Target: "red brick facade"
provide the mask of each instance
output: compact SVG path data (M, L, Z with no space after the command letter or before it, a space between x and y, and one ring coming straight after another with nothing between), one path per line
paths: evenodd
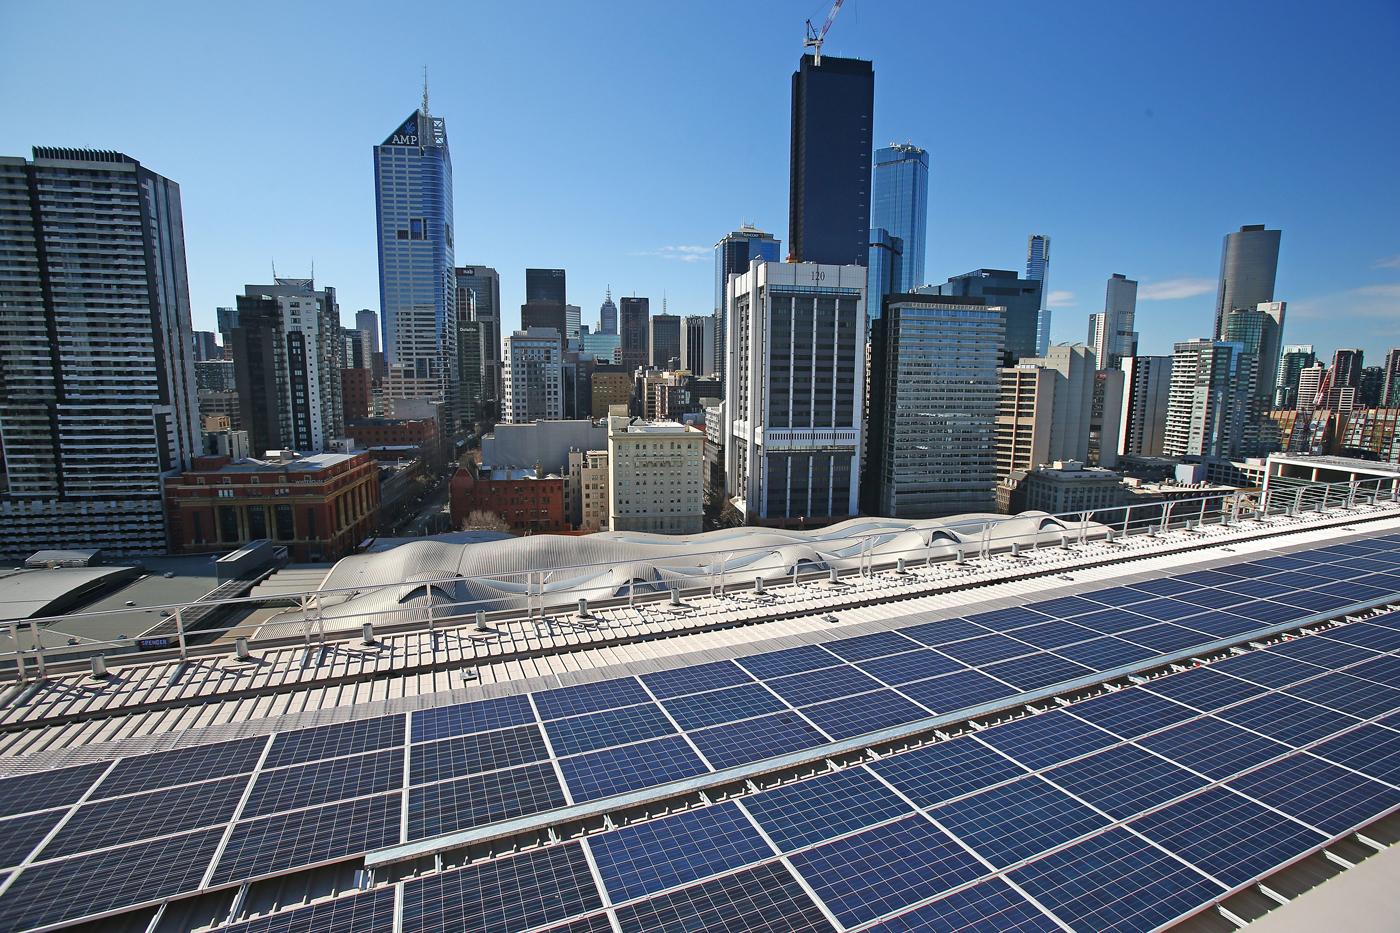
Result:
M457 529L473 510L494 512L510 525L512 533L560 533L572 530L565 520L564 499L564 479L560 477L501 479L477 478L470 469L462 468L453 476L450 488L450 504L453 527Z
M369 418L371 408L371 369L342 368L341 372L343 417L347 423L352 420Z
M418 447L427 452L435 451L438 443L438 434L435 418L424 418L416 420L390 419L361 419L355 422L347 421L345 427L345 435L354 441L357 447Z

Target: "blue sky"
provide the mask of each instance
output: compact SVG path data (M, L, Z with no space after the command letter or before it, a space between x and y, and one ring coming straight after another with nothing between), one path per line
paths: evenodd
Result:
M378 303L371 151L418 104L423 64L430 66L432 112L446 118L454 162L457 260L499 268L508 323L518 319L526 266L566 267L570 298L592 323L607 286L686 314L711 310L714 241L746 219L786 239L790 77L800 55L803 21L825 18L826 2L666 3L0 4L0 155L28 155L32 144L121 149L181 184L195 326L214 329L214 309L276 268L339 288L343 317ZM931 152L927 277L935 281L980 267L1023 269L1027 234L1051 234L1056 341L1083 341L1088 313L1102 309L1104 280L1115 271L1141 280L1138 320L1143 353L1170 353L1171 342L1208 333L1222 236L1246 223L1284 230L1276 298L1290 302L1285 342L1364 347L1369 363L1400 340L1400 6L1395 3L944 3L848 0L828 37L826 53L873 59L876 73L875 144L909 140Z

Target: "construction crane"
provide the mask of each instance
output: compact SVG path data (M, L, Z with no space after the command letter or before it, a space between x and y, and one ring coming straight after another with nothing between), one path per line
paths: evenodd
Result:
M814 48L814 64L818 66L821 64L821 50L824 39L842 5L843 0L836 0L819 33L814 29L810 20L806 20L806 36L804 40L804 48L810 47Z

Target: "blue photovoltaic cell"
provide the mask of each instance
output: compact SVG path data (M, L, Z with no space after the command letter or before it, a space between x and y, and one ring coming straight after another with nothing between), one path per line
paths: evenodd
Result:
M1393 656L1385 655L1349 668L1348 673L1354 676L1361 677L1374 682L1386 685L1395 685L1400 684L1400 658Z
M1085 597L1109 607L1120 608L1128 606L1138 602L1148 601L1152 597L1137 590L1124 586L1118 586L1083 594Z
M1197 586L1177 578L1168 577L1155 580L1143 581L1129 584L1128 588L1135 589L1154 596L1175 596L1198 590Z
M1107 933L1144 933L1160 926L1219 897L1226 889L1209 881L1183 863L1119 828L1079 843L1009 873L1010 878L1077 931Z
M231 778L87 804L80 808L40 853L40 857L48 859L129 843L225 822L231 818L249 780L246 776Z
M0 901L0 929L10 931L63 922L196 890L224 831L219 828L103 851L59 861L31 865L20 874Z
M1325 589L1327 593L1338 598L1358 602L1381 598L1386 598L1394 594L1390 587L1369 586L1361 583L1348 581L1337 583Z
M1053 649L1066 645L1097 638L1097 632L1073 623L1058 620L1016 630L1015 638L1042 649Z
M676 732L675 728L660 708L653 703L634 706L548 722L546 728L554 754L561 757L607 747L626 744Z
M1031 653L1035 649L1027 644L1011 637L999 634L990 634L984 636L941 646L939 650L948 655L970 665L982 665Z
M1253 562L1253 565L1277 572L1295 570L1313 565L1316 561L1304 557L1288 555L1281 555L1261 559Z
M461 735L438 741L414 746L411 753L410 783L416 785L510 767L544 759L548 754L538 725L526 725L492 732Z
M1213 612L1193 617L1189 621L1191 627L1207 633L1217 638L1228 638L1255 631L1264 626L1275 623L1242 617L1232 612ZM1281 621L1286 621L1296 615L1296 611L1281 607L1286 610ZM1235 607L1236 611L1242 607Z
M857 767L834 772L764 792L745 799L743 804L781 851L789 852L890 819L910 814L910 807L866 769Z
M1308 572L1314 569L1318 565L1310 564L1307 571L1293 573L1288 575L1289 591L1314 587L1326 588L1336 581L1331 576L1323 576Z
M1272 599L1274 601L1303 610L1309 614L1313 613L1332 612L1352 604L1354 600L1335 597L1319 591L1304 591L1300 592L1280 594Z
M738 659L738 663L754 676L760 679L766 679L833 666L842 663L839 658L817 646L807 645Z
M752 683L752 678L732 661L722 661L642 675L640 679L657 697L662 699L738 685Z
M1154 680L1146 684L1144 688L1178 702L1206 711L1217 709L1266 693L1266 688L1225 675L1211 668L1200 667Z
M636 824L589 838L589 845L603 883L615 902L630 900L771 857L773 851L733 802L727 802Z
M1168 623L1163 623L1124 634L1124 639L1149 648L1163 654L1169 654L1206 644L1215 640L1213 637L1181 626Z
M1282 694L1274 694L1255 699L1217 714L1219 718L1253 730L1291 745L1301 745L1341 731L1357 723L1355 718Z
M1324 668L1283 657L1268 651L1252 651L1245 654L1230 658L1212 665L1213 670L1221 672L1272 688L1279 688L1325 672Z
M1198 715L1195 711L1167 699L1136 689L1127 689L1103 695L1073 706L1073 716L1086 720L1123 738L1133 739L1150 732L1185 721Z
M1322 835L1224 788L1212 788L1134 821L1133 828L1233 887L1269 873L1324 841Z
M1203 607L1195 602L1200 594L1191 594L1180 599L1163 597L1146 602L1134 604L1131 608L1132 614L1154 621L1173 621L1200 613L1203 608L1214 609L1244 601L1243 597L1233 596L1230 601L1220 600L1218 605L1208 605ZM1221 591L1200 591L1200 593L1218 593ZM1091 624L1081 619L1081 624Z
M1378 716L1400 708L1400 691L1341 672L1334 672L1287 688L1287 693L1364 719Z
M779 713L768 716L691 732L690 736L705 757L717 768L725 768L823 744L829 740L795 713Z
M652 699L641 685L633 678L621 678L599 682L591 683L534 693L533 697L541 718L547 720L577 715L630 705L648 702Z
M1187 767L1215 779L1221 779L1289 751L1290 747L1217 719L1205 718L1183 724L1151 737L1138 740L1139 744Z
M1296 817L1330 835L1339 834L1372 820L1387 810L1400 804L1400 792L1384 785L1307 755L1296 755L1230 781L1231 786L1264 803Z
M931 647L936 647L958 641L988 634L988 630L964 619L956 618L926 623L902 629L901 633Z
M307 810L297 811L237 824L216 866L212 884L224 884L354 856L398 842L401 805L401 794L386 795Z
M1318 636L1355 645L1377 651L1387 652L1400 650L1400 630L1367 622L1357 622L1326 631Z
M280 734L275 739L262 767L272 768L403 745L405 720L402 715L352 721Z
M932 649L920 649L914 651L859 663L858 667L880 681L895 686L905 683L932 677L962 669L966 666Z
M542 933L613 933L613 928L607 914L603 913L565 924L548 928Z
M871 634L824 643L823 647L847 661L856 662L904 652L918 647L918 643L895 632L879 632Z
M1228 614L1239 617L1254 623L1255 628L1262 628L1293 621L1307 614L1295 608L1271 601L1260 600L1230 607ZM1203 627L1196 624L1197 620L1193 618L1187 623L1194 627ZM1248 631L1249 629L1241 627L1239 631Z
M707 768L681 736L669 736L637 744L599 751L560 760L560 766L575 801L591 800L645 787L653 786L707 772Z
M998 749L1033 771L1107 747L1117 741L1114 736L1090 724L1074 718L1063 710L1054 710L1041 714L1028 716L988 728L978 733L977 738Z
M1125 819L1207 785L1209 781L1133 746L1118 746L1045 773L1046 778L1086 802L1118 819Z
M0 820L0 869L18 865L57 823L65 815L63 810L52 810L45 812Z
M398 748L375 753L263 772L259 776L240 817L245 819L280 811L330 803L338 800L384 792L402 787L403 754Z
M385 887L347 897L339 897L303 908L281 912L240 923L218 927L219 933L374 933L378 931L392 929L394 921L395 887Z
M1022 691L1029 691L1072 680L1093 673L1091 669L1051 654L1042 652L984 667L985 673L1010 683Z
M1017 933L1057 933L1062 929L1000 878L992 878L947 897L887 920L869 929L869 933Z
M1076 616L1074 624L1092 630L1091 634L1116 634L1152 625L1154 620L1127 610L1114 608Z
M1068 618L1073 616L1101 610L1103 605L1095 601L1077 596L1067 596L1031 604L1036 611L1052 618Z
M921 816L916 816L826 844L790 857L791 862L840 921L848 926L871 920L972 880L986 871L974 858Z
M944 713L967 708L1015 695L1021 691L977 671L965 670L901 686L900 691L922 705L939 713Z
M930 813L934 819L996 866L1005 867L1108 825L1107 819L1036 776L1029 776L1013 783L991 788L973 796L942 805Z
M112 796L171 786L193 781L210 779L252 771L268 741L266 735L237 741L190 747L124 759L103 782L99 792L101 796Z
M1365 725L1353 731L1326 741L1312 749L1312 753L1335 763L1354 769L1391 784L1400 783L1400 733L1374 725Z
M1026 606L1017 606L966 616L967 621L983 626L993 631L1002 632L1047 621L1049 617Z
M535 716L527 696L517 695L433 709L415 711L413 715L412 736L414 743L511 727L535 722Z
M110 762L97 762L92 764L69 768L49 770L21 776L0 779L0 817L71 804L79 800L88 789L110 766Z
M799 706L878 689L883 685L853 667L844 666L797 674L766 681L769 687L790 704Z
M897 755L872 763L869 767L920 806L928 808L958 796L978 791L999 782L1024 775L1026 770L995 751L975 741L970 736L942 742L917 750Z
M548 764L533 764L513 769L477 775L441 783L412 788L409 797L408 840L415 840L563 806L566 802L553 768ZM394 837L397 842L398 809L396 803Z
M1180 575L1177 579L1185 582L1204 587L1218 586L1234 582L1239 578L1212 570L1201 570Z
M1252 598L1236 592L1232 588L1203 589L1176 597L1181 603L1197 607L1194 611L1199 613L1202 609L1215 610L1231 608L1250 602Z
M455 933L498 933L529 929L603 907L580 843L570 842L413 879L404 884L402 933L437 933L451 929Z
M834 739L841 739L874 732L893 726L913 722L931 717L930 712L890 690L881 690L875 692L831 701L804 708L803 712L815 725Z
M658 896L615 910L622 933L745 933L761 930L765 933L832 933L833 928L821 911L781 863L772 862Z
M1132 644L1115 637L1106 636L1095 640L1065 647L1056 650L1057 654L1100 671L1112 669L1157 656L1160 652Z
M786 704L761 684L749 683L715 691L668 699L663 704L684 730L690 730L770 713L787 708Z
M1221 589L1241 594L1256 599L1267 599L1279 593L1284 588L1277 579L1247 579L1235 583L1225 584Z

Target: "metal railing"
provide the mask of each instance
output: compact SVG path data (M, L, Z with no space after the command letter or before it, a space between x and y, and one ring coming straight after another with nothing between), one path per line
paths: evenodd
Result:
M810 532L797 541L642 558L632 561L572 565L466 577L458 576L282 594L140 607L141 612L159 612L159 620L145 632L174 629L169 646L142 652L142 635L44 646L45 631L68 635L61 623L132 613L131 608L0 622L10 641L9 650L0 651L0 680L44 679L50 672L79 670L90 660L95 675L112 660L167 660L234 653L239 659L249 659L249 638L256 647L314 646L361 637L369 645L381 635L423 630L432 633L471 626L466 636L477 642L550 636L598 629L605 624L593 610L627 605L639 611L688 612L685 596L736 597L777 602L777 596L816 583L839 586L853 582L896 582L918 569L943 571L954 581L965 563L1004 554L1020 557L1102 541L1116 542L1214 523L1227 525L1398 501L1400 484L1388 478L1345 483L1300 485L1265 491L1212 492L1191 498L1046 515L1009 516L941 523L933 519L918 528L882 528L829 538ZM650 568L650 577L617 581L612 571L630 565ZM249 622L246 615L271 603L287 606L278 617ZM224 626L188 625L189 616L219 619L243 613L243 619ZM376 594L390 594L388 603L365 599ZM917 542L897 544L895 540L909 535Z

